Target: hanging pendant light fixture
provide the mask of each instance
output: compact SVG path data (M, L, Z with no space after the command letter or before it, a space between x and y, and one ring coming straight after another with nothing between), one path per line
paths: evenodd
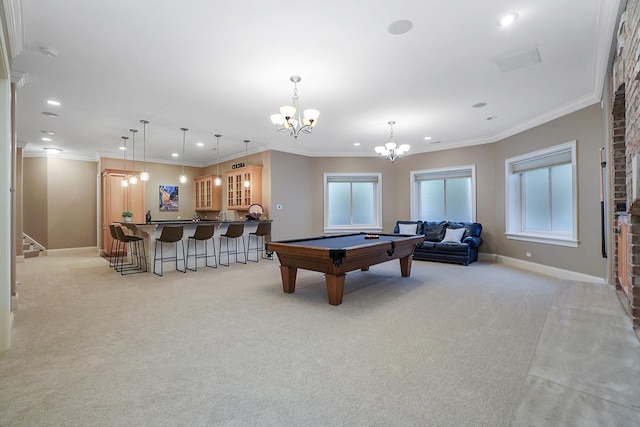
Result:
M223 135L217 134L215 134L216 140L216 150L217 154L216 159L216 176L214 180L214 185L217 186L221 186L222 182L222 181L219 175L219 138Z
M375 151L382 157L393 162L400 157L410 149L410 145L406 144L397 145L394 139L393 126L396 122L394 121L389 121L388 123L390 126L390 140L383 146L379 146L375 147Z
M146 170L146 125L150 122L146 120L140 120L140 121L143 125L143 170L140 174L140 180L143 181L148 181L149 179L149 174Z
M120 185L123 187L127 187L129 186L129 182L127 178L126 167L126 140L129 138L125 136L122 136L123 143L122 147L123 153L123 167L124 175Z
M138 178L135 174L135 133L139 131L136 129L129 129L132 134L132 173L130 177L129 178L129 183L132 185L136 185L138 182Z
M185 146L186 132L189 129L185 128L180 128L183 132L183 151L182 155L183 159L182 173L179 177L179 182L183 184L187 183L188 179L185 173L185 169L184 165L185 159Z
M248 166L248 143L251 141L249 140L244 140L245 144L245 166ZM250 188L251 186L251 181L247 179L245 181L244 179L243 186L246 188Z
M311 134L311 130L317 123L320 112L315 109L305 109L301 119L298 104L298 100L297 83L301 82L301 77L297 76L291 76L290 79L294 84L293 99L293 105L285 106L280 107L280 114L272 114L270 117L272 122L276 127L276 131L288 131L290 136L293 136L295 140L301 132Z

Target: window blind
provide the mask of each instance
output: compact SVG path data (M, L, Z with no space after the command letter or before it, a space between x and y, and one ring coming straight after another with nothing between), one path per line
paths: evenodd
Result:
M536 169L540 169L565 164L570 164L572 161L571 154L571 149L568 149L524 160L519 162L515 162L511 164L512 173L520 173Z

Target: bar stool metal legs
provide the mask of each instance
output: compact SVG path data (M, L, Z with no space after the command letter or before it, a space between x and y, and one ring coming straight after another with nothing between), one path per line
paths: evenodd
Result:
M249 233L248 238L247 250L247 254L246 259L249 261L258 262L259 260L258 253L261 252L263 259L272 259L272 257L265 256L265 239L266 241L270 240L271 228L271 222L260 222L255 232ZM251 251L251 246L252 236L255 241L255 250L256 256L255 260L248 258Z
M185 273L186 271L186 263L184 251L184 245L182 240L183 234L183 226L165 226L162 230L161 235L156 240L154 252L154 261L153 270L154 274L161 276L163 275L163 263L166 261L170 261L175 260L176 270ZM173 244L175 248L175 256L165 257L163 255L163 246L166 244ZM177 257L179 254L177 244L179 241L181 246L182 258ZM160 262L160 273L156 273L156 266L157 262ZM184 269L179 269L178 262L181 258ZM157 255L159 245L160 247L160 259Z
M246 249L243 235L244 231L244 224L230 224L225 233L220 235L220 248L219 253L220 259L219 264L229 267L230 261L230 256L232 253L235 257L235 262L246 264ZM229 250L229 239L233 240L235 245L234 250ZM238 239L242 240L243 247L242 252L238 251ZM222 255L227 254L227 264L222 263ZM238 261L238 254L240 253L244 256L244 261ZM222 243L224 239L226 243L226 250L222 251Z
M214 225L198 225L193 236L188 236L186 263L186 268L192 271L197 271L198 258L205 258L205 266L212 268L217 268L217 260L215 247L215 243L213 237L215 228ZM198 242L204 242L205 254L198 254ZM208 242L210 239L212 243L213 255L209 255L208 250ZM194 260L194 268L189 268L188 263L191 256ZM195 253L194 255L190 255L190 248L192 240ZM209 265L208 261L212 256L214 260L214 265Z
M133 274L146 272L148 268L146 255L142 238L137 236L126 235L121 227L114 225L112 229L118 241L117 249L118 253L121 249L122 252L115 262L114 268L123 275L128 274ZM127 248L128 243L128 251L130 258L130 262L126 263L124 261L126 257L125 253L124 253Z

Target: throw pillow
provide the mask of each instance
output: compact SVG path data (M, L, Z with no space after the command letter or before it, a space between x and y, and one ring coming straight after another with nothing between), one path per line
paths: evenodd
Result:
M417 230L417 224L398 224L399 232L399 234L406 234L415 235Z
M460 242L465 231L465 229L463 228L454 229L452 228L447 228L445 233L445 237L443 238L442 242L456 242L456 243Z

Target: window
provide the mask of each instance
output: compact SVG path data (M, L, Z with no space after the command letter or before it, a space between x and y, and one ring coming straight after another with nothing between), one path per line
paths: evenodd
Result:
M576 167L576 145L574 141L506 160L506 215L507 221L506 238L567 246L577 247L577 190Z
M329 232L358 231L382 231L381 220L381 186L382 177L380 173L327 174L324 177L325 200L324 231Z
M475 165L450 168L436 169L411 172L412 193L411 198L411 209L413 220L440 221L445 220L470 222L475 221Z

